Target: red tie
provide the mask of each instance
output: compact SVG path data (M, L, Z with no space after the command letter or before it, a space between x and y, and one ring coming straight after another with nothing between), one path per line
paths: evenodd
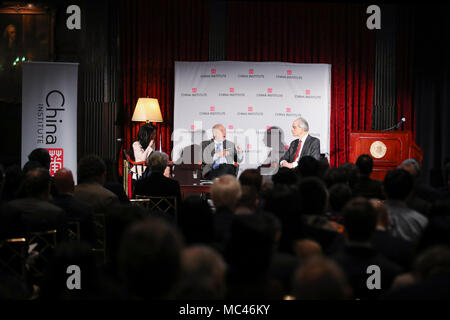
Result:
M298 147L296 151L295 156L293 160L294 162L295 160L296 158L297 160L298 155L299 155L302 143L302 141L303 140L299 139Z

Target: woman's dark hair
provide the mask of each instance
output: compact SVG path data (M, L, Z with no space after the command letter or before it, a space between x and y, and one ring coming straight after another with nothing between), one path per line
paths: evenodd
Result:
M138 132L138 140L144 150L147 148L150 142L150 140L152 136L155 132L156 131L156 127L154 125L150 124L143 124L145 125L141 126Z

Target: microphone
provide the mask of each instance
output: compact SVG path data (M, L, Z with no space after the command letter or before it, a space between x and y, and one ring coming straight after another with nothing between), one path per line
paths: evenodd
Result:
M402 117L400 121L395 125L387 129L381 130L384 131L389 131L393 129L398 129L402 124L406 122L406 118L404 117Z

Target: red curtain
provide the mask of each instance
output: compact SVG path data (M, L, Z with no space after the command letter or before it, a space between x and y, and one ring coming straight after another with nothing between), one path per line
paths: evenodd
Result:
M398 21L396 25L397 30L396 47L396 63L397 97L397 122L404 116L406 119L406 123L402 125L403 130L411 130L415 138L415 120L414 97L414 74L413 70L414 58L414 13L413 15L414 9L406 5L398 6L396 14Z
M321 3L317 4L288 2L243 2L231 1L228 7L227 60L256 61L281 61L299 63L326 63L332 65L331 102L330 162L334 166L347 161L349 150L349 133L353 130L371 130L371 114L372 110L375 51L375 32L366 28L366 5L335 3L337 4Z
M349 131L360 129L370 129L373 94L375 32L366 28L366 6L354 4L315 4L288 2L247 2L229 1L228 6L227 39L227 60L254 61L282 61L300 63L327 63L332 65L331 116L331 135L330 152L331 164L337 165L346 161L349 149ZM170 137L173 127L174 61L208 61L209 15L209 0L185 1L181 0L155 1L138 0L130 1L122 0L120 10L120 39L123 93L124 148L129 149L136 138L139 124L131 124L131 118L138 97L158 97L165 123L158 127L161 134L163 151L169 153L172 148Z
M131 118L138 98L145 97L158 98L164 122L158 125L157 136L161 135L162 150L170 155L172 149L171 136L173 128L174 61L208 61L209 17L209 0L195 0L191 1L179 0L160 0L156 1L140 0L120 0L120 46L123 89L123 103L124 143L123 148L130 149L132 144L137 138L137 133L142 123L132 123ZM155 147L159 150L159 140Z

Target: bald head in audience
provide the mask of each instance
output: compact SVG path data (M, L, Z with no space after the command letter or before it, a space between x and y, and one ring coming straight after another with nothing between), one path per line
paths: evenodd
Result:
M300 261L305 261L312 257L322 255L322 249L320 245L320 244L313 240L309 239L302 239L304 240L299 240L295 242L295 246L294 250L297 257L298 257L302 260Z
M64 168L62 168L56 172L54 176L54 180L55 186L59 194L73 194L75 188L73 176L72 171L68 169Z
M344 274L337 264L331 260L319 256L308 260L296 270L294 281L294 294L297 300L317 300L322 299L329 300L348 299L351 295L351 289Z

